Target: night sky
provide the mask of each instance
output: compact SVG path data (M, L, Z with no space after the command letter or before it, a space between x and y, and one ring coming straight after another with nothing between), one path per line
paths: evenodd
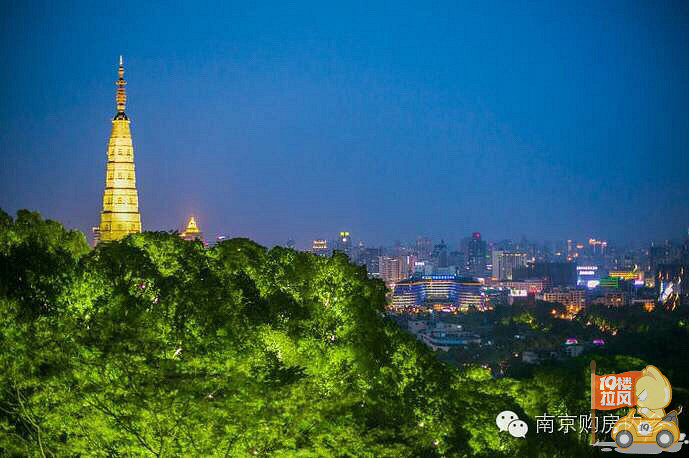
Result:
M4 1L1 7L0 207L10 213L25 207L84 231L98 224L105 181L106 147L115 110L114 93L118 56L123 53L143 225L146 230L177 229L192 212L211 240L219 233L247 237L272 246L293 237L301 248L312 238L331 238L343 228L372 246L427 235L454 243L477 229L488 239L521 238L556 240L595 237L621 242L682 237L689 225L689 1L588 2L327 2L297 3L220 2L216 4L131 2L37 3Z

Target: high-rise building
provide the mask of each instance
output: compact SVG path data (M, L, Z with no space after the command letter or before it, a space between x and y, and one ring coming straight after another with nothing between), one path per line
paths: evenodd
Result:
M106 241L119 240L132 233L141 232L142 228L140 215L134 163L134 157L130 127L130 121L125 113L126 97L123 60L120 56L116 95L116 106L117 112L112 122L113 126L107 150L106 185L103 200L103 209L101 214L100 231L100 241Z
M351 258L354 262L358 264L362 264L362 258L364 255L366 248L365 243L361 240L359 240L355 245L352 250L352 254Z
M393 284L401 280L411 277L414 272L417 260L416 256L412 255L404 255L400 256L380 256L378 260L379 277L389 285Z
M415 255L404 255L398 257L400 261L399 260L400 270L400 278L406 278L411 277L415 269L415 265L418 259Z
M457 268L461 272L465 271L465 267L466 261L465 256L463 252L454 250L448 253L448 265Z
M325 256L327 257L329 253L328 250L328 244L327 240L323 239L315 239L312 243L312 252L320 256Z
M496 280L513 280L513 271L518 268L526 266L526 253L495 250L492 253L492 278Z
M481 239L481 234L478 232L474 232L468 243L467 250L467 263L469 272L478 276L485 275L487 268L487 246L485 241Z
M349 231L341 231L336 241L335 246L335 250L339 251L345 254L351 258L352 256L352 240Z
M205 242L203 235L196 221L194 216L191 216L184 231L179 236L184 239L189 241L198 240Z
M509 239L505 239L500 241L493 244L493 250L506 251L520 251L518 247L518 244L515 244L513 240Z
M418 237L416 243L416 249L417 255L421 261L431 260L430 259L432 252L432 242L430 238L426 237Z
M432 259L436 267L441 268L446 268L448 265L448 251L447 246L443 240L441 240L440 244L434 245L432 253Z
M521 280L537 278L547 279L550 285L554 287L571 287L575 286L577 281L576 264L571 262L537 262L532 265L513 269L512 275L514 280Z
M389 285L394 284L404 278L401 272L400 263L400 257L379 256L379 273L380 277L385 283Z
M598 240L591 238L588 243L589 243L589 248L593 256L604 255L608 246L607 241Z
M366 271L370 274L378 275L380 272L379 261L382 251L380 248L364 248L358 260L359 263L366 266Z
M682 256L682 247L669 241L666 241L661 245L652 244L649 250L649 266L648 270L652 272L656 272L659 265L676 263Z
M556 241L553 246L551 256L547 259L548 261L552 260L562 262L562 260L566 259L568 255L568 243L564 241Z

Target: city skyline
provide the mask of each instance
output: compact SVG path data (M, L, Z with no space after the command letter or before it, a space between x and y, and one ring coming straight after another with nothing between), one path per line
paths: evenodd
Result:
M53 2L27 1L0 5L3 110L0 114L0 354L0 456L217 456L584 457L608 452L659 453L687 449L689 374L684 365L689 346L689 0L651 0L328 2Z
M450 7L446 19L437 7L422 9L413 21L400 11L373 6L340 10L319 10L319 22L310 24L304 11L224 6L202 31L199 25L175 38L184 14L159 16L145 7L130 5L101 16L89 9L21 6L3 15L3 35L23 44L25 51L5 46L6 63L14 72L7 82L0 143L4 155L0 176L0 207L12 214L24 207L88 233L98 224L109 120L112 116L112 76L118 54L126 55L129 86L128 114L132 117L143 230L183 229L179 223L194 214L205 234L248 237L270 246L294 237L299 248L346 230L372 247L424 235L453 244L477 230L487 239L585 240L592 236L621 243L682 238L689 222L689 185L686 176L689 141L689 40L681 33L689 23L687 5L667 3L660 8L622 4L571 6L575 14L552 22L553 6L539 4L513 14L513 26L500 25L500 13L477 6ZM65 17L71 20L70 37L60 28ZM514 32L521 45L506 44ZM260 52L255 43L257 31L262 33ZM515 6L498 3L503 14ZM154 37L148 24L162 26ZM26 35L40 28L46 35ZM503 78L508 69L515 78Z

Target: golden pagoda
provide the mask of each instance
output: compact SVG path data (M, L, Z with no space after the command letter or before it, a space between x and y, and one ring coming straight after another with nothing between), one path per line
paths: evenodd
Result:
M200 230L197 224L194 216L191 216L186 228L180 235L184 240L188 240L190 241L195 240L199 240L205 243L203 236L203 234Z
M139 233L142 229L138 203L133 149L130 128L130 121L125 113L126 97L123 60L120 55L116 95L116 103L117 113L112 121L113 125L107 152L106 182L100 226L100 241L106 241L119 240L132 233Z

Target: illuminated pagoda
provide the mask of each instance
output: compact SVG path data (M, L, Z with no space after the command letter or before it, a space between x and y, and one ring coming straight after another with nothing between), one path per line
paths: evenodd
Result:
M120 55L116 95L116 104L117 112L112 122L113 126L108 146L107 154L106 183L99 231L100 241L110 241L122 239L129 234L141 232L142 228L139 210L134 161L134 157L129 119L125 113L126 97L123 60Z
M185 230L179 235L185 240L191 241L195 240L199 240L205 244L205 240L204 239L203 234L200 230L197 224L194 216L191 216Z

